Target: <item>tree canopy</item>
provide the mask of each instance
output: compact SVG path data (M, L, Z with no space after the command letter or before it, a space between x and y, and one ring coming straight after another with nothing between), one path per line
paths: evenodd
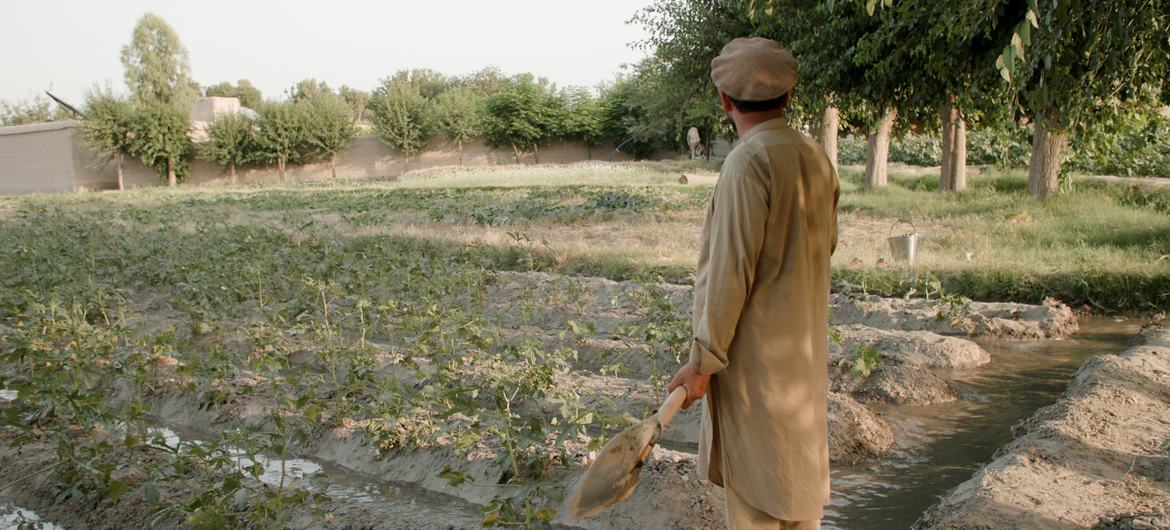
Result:
M564 136L564 128L566 109L565 100L547 80L528 75L519 75L514 78L498 92L489 96L484 102L483 133L487 144L494 147L511 147L518 161L521 154L530 148L537 157L538 143Z
M205 91L205 95L211 97L235 97L239 99L241 106L252 109L256 109L262 103L262 95L259 89L253 86L249 80L245 79L239 79L235 85L227 82L223 82L207 87Z
M192 147L189 137L189 111L161 101L150 101L137 106L130 119L130 153L164 177L168 185L173 187L187 175Z
M189 104L197 93L191 80L188 53L171 26L161 18L148 12L135 25L130 42L122 48L121 59L125 72L125 79L133 97L144 102L159 102L171 104Z
M381 85L372 93L368 104L372 112L371 119L377 132L388 145L408 155L416 153L422 149L434 132L434 125L427 101L417 85L404 76L400 75L383 80Z

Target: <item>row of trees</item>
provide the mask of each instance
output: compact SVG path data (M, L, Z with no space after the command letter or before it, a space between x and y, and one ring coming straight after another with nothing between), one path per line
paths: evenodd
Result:
M481 135L491 147L511 149L518 160L524 152L539 158L539 144L558 139L581 141L590 146L617 140L603 128L608 99L595 97L590 91L578 88L559 90L545 79L528 74L505 76L495 69L487 69L465 77L449 77L430 70L401 71L383 80L370 96L368 106L375 130L389 145L407 154L418 152L433 136L440 135L459 145L461 162L463 143Z
M35 96L25 100L11 102L7 101L0 101L0 126L15 126L67 119L71 117L68 111L55 106L49 98L42 96Z
M254 120L239 114L221 115L207 129L207 139L197 143L191 142L189 112L185 108L156 101L143 102L134 98L123 98L106 91L95 91L87 96L86 115L82 125L86 145L115 162L119 189L123 187L122 167L126 156L135 157L167 178L168 185L173 186L187 173L191 156L201 156L225 167L232 182L236 181L236 167L245 164L275 164L283 180L287 165L323 160L335 162L337 154L347 145L355 130L348 105L340 97L330 94L300 100L261 103L258 110L259 118Z
M546 79L527 74L508 76L491 67L459 78L424 69L401 71L385 79L370 93L344 86L335 91L325 83L309 78L289 89L281 100L264 100L260 91L246 79L212 85L203 90L191 80L187 52L170 26L160 18L148 13L136 25L131 40L120 53L130 94L124 98L105 88L87 93L82 129L87 145L116 163L119 190L123 187L122 167L127 156L140 159L174 186L187 174L192 156L200 156L224 166L234 182L238 165L275 164L283 180L287 165L328 160L335 166L337 156L359 129L370 128L390 146L407 155L419 152L436 135L458 144L461 164L464 143L481 136L492 147L510 149L518 160L528 152L539 162L539 146L552 140L577 140L591 147L605 143L624 144L627 151L643 155L660 146L639 113L634 78L621 78L600 90L600 95L583 88L560 89ZM189 108L199 95L235 97L254 113L218 116L206 130L206 139L194 144L190 139Z
M651 35L641 45L653 55L638 67L636 77L662 102L650 105L651 116L664 108L663 119L724 131L722 115L706 103L716 97L708 76L709 62L731 38L751 35L776 39L793 51L801 65L793 118L814 126L832 156L842 120L869 139L866 169L866 188L883 187L891 133L898 127L937 127L944 145L939 189L960 192L966 187L965 154L967 124L984 128L1029 123L1034 131L1029 175L1031 195L1044 198L1058 192L1070 137L1101 126L1109 115L1139 107L1170 104L1170 3L1165 0L1120 0L1112 3L1087 0L985 0L946 2L921 0L658 0L634 17Z

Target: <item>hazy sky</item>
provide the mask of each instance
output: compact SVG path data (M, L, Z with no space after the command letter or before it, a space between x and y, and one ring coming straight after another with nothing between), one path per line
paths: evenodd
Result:
M366 90L401 68L431 68L447 74L463 74L494 65L508 73L529 72L550 78L559 85L594 86L613 77L623 63L633 63L645 56L628 45L645 37L641 28L625 22L651 0L456 0L374 1L334 0L329 2L226 0L178 1L118 0L5 0L0 6L5 23L0 35L0 100L24 99L51 87L54 93L78 105L85 90L98 82L125 91L119 52L128 41L135 22L146 12L155 12L173 27L189 53L193 79L204 85L247 78L268 97L280 96L284 90L304 78L317 78L336 88L344 84Z

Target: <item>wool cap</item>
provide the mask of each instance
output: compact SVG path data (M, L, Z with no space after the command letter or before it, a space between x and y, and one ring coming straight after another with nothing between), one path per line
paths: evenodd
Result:
M732 98L741 101L766 101L780 97L790 92L796 84L798 79L796 59L789 51L783 48L775 41L764 38L737 38L726 45L718 56L711 62L711 78L717 88Z

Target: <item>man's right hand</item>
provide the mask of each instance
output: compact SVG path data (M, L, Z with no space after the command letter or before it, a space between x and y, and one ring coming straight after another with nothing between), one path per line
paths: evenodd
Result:
M666 392L668 396L676 388L680 386L686 388L687 396L682 406L683 409L687 409L696 401L704 397L708 391L711 374L700 374L696 363L688 362L679 369L667 386Z

